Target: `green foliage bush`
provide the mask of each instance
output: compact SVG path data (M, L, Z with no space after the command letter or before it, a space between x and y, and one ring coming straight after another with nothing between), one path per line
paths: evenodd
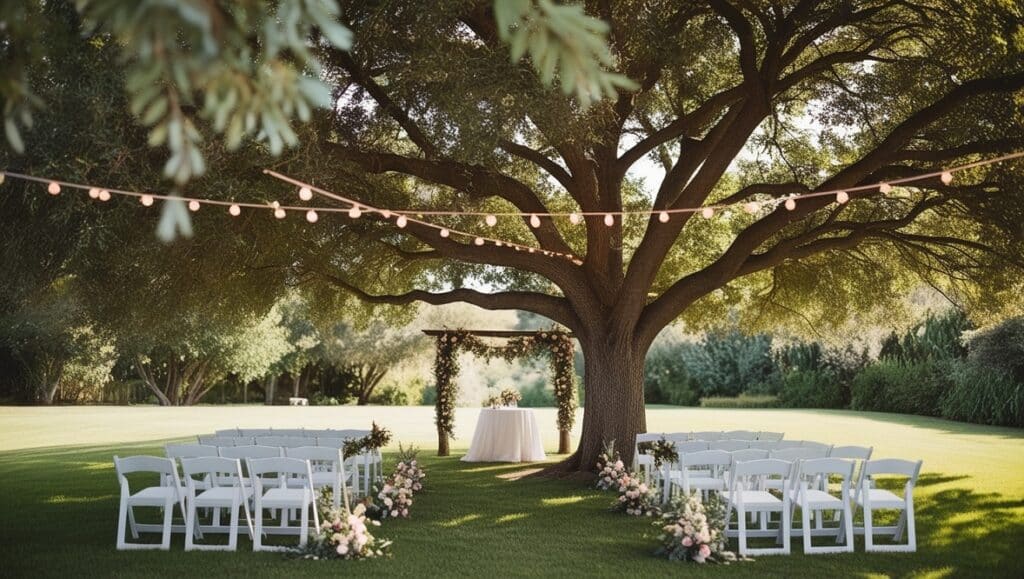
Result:
M700 393L688 371L681 342L671 342L654 346L646 357L644 379L644 394L646 402L689 406L698 405Z
M1024 383L1024 317L1017 317L1005 321L997 325L968 334L969 357L972 364L978 368L988 368L994 371L1002 373L1011 378L1018 384Z
M725 331L710 332L698 343L683 343L680 350L693 383L701 396L736 396L755 385L770 381L776 370L772 352L772 337L766 334L747 335L737 329Z
M781 406L791 408L842 408L846 406L846 390L833 372L826 370L799 370L787 374L782 378L779 400Z
M973 327L963 310L954 308L938 315L929 314L926 319L909 330L901 337L894 332L883 341L879 358L896 360L911 363L937 359L959 359L967 356L967 349L962 338L964 333Z
M373 404L389 406L401 406L408 405L409 401L409 397L407 393L396 385L390 384L382 388L380 388L371 395L369 402Z
M933 360L909 364L889 359L867 367L854 379L851 401L851 409L892 412L933 416L941 416L942 400L952 386L950 376L958 363L950 360Z
M756 395L742 394L736 397L711 397L703 398L700 402L700 407L713 408L776 408L781 407L778 397L773 395Z
M963 365L953 374L952 387L940 405L942 416L949 419L975 423L1019 427L1024 427L1024 383L1006 373L969 363Z

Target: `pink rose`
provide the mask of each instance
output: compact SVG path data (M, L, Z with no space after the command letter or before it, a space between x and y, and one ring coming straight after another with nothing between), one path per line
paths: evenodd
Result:
M702 544L699 549L699 552L700 556L705 558L709 556L710 556L711 552L710 547L706 544Z
M692 546L693 542L691 538L688 536L684 536L681 542L681 543L684 547L688 547Z

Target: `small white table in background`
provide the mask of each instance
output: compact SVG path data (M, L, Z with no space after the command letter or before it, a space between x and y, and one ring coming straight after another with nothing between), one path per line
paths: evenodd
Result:
M538 427L532 411L527 409L509 408L486 408L481 410L470 448L462 460L468 462L529 462L546 460Z

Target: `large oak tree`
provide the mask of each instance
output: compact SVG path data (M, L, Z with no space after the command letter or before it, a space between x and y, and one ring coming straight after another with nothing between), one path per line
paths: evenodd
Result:
M893 277L912 272L953 294L961 287L1001 288L1020 264L1020 165L996 166L964 173L949 186L934 178L883 195L876 190L855 192L846 205L826 196L800 202L792 212L769 202L789 194L846 188L907 176L1022 148L1019 101L1024 78L1019 8L1009 3L932 0L810 1L777 2L713 0L700 2L586 1L586 11L607 21L618 68L640 87L585 109L539 81L529 62L511 63L487 2L455 1L428 6L416 2L348 3L342 12L356 39L351 51L324 49L321 59L335 88L336 109L309 146L319 160L294 167L317 184L379 207L534 212L688 208L758 200L766 206L752 215L738 210L706 221L689 213L605 223L599 214L576 226L562 218L542 219L539 228L509 217L490 230L477 218L450 218L444 223L579 256L581 263L438 234L414 223L400 230L378 218L350 222L345 230L370 242L407 275L393 277L361 268L332 268L330 259L301 261L296 269L376 304L468 302L489 309L521 309L541 314L575 331L585 357L585 409L580 447L567 466L587 469L606 438L626 442L645 429L642 375L645 353L660 330L679 317L720 312L740 302L797 314L871 308L858 296L857 283L871 283L861 294L883 296ZM629 170L649 158L665 170L650 196L643 195ZM486 290L462 287L468 278L484 279Z

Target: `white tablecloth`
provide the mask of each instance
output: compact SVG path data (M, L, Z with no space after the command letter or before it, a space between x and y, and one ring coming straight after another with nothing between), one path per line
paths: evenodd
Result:
M541 461L546 459L539 431L533 412L527 409L509 408L486 408L481 411L469 451L461 460L469 462L524 462Z

